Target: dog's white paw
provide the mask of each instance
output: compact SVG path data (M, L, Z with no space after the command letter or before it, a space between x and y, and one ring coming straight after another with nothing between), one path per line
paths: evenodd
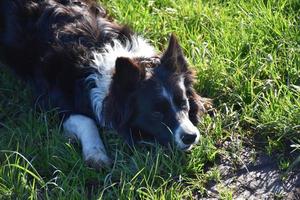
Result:
M93 168L96 169L107 168L111 167L112 163L112 160L107 156L106 151L98 147L94 147L88 149L83 152L84 154L84 158L85 162L88 166Z
M94 121L86 116L80 115L71 115L63 124L65 132L69 137L79 139L82 145L83 157L88 166L92 167L96 169L100 169L104 167L110 167L112 163L111 159L107 155L105 148L101 139L98 133L97 127Z

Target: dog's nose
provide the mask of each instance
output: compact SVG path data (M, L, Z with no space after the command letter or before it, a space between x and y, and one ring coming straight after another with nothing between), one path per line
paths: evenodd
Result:
M182 142L187 145L193 144L195 141L197 137L197 134L195 133L193 134L184 134L182 138Z

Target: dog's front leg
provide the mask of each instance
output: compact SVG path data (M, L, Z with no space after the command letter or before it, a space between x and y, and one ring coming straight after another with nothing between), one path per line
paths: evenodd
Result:
M105 148L101 139L98 132L95 122L91 119L83 115L72 115L66 119L63 125L65 133L69 136L77 138L81 142L84 160L90 166L94 168L100 168L106 166L106 167L111 165L111 159L107 155Z

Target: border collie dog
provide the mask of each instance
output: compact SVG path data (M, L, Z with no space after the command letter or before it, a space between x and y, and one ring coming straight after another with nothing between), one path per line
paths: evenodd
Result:
M92 0L0 0L0 48L2 61L12 68L20 77L31 85L34 90L36 101L42 109L57 108L63 120L63 127L66 134L77 139L81 142L84 160L95 168L109 165L111 161L98 133L97 126L115 129L130 145L145 138L155 140L164 145L174 143L180 150L188 150L199 141L200 134L196 126L201 116L206 110L205 106L207 100L197 95L193 87L194 73L189 68L180 46L175 36L171 35L167 49L160 54L143 38L132 32L128 27L117 24L110 18L102 7Z

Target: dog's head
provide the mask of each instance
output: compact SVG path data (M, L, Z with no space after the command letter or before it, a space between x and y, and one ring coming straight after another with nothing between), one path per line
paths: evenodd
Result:
M180 46L175 36L172 35L167 49L159 59L159 64L155 67L145 67L135 60L121 57L116 60L116 71L114 75L110 98L111 110L107 110L108 114L114 118L114 125L119 133L125 137L130 143L139 138L149 137L156 140L162 144L166 145L175 141L175 143L180 149L185 150L189 149L199 141L200 133L196 126L202 113L205 111L201 97L197 95L193 88L193 82L194 78L193 73L189 68Z

